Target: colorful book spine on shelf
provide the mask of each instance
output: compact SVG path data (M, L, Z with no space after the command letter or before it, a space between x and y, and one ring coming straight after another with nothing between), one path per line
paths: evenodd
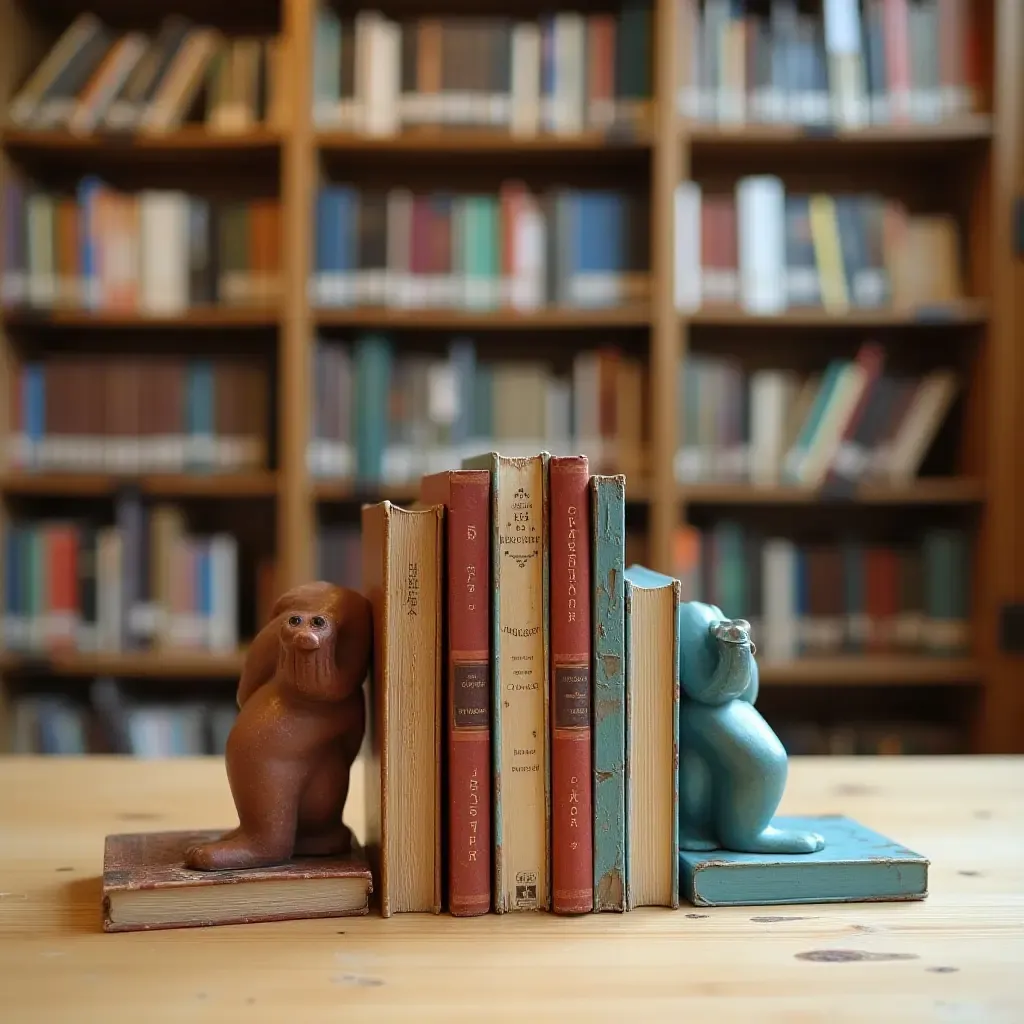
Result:
M522 182L506 181L495 194L413 192L405 187L385 190L360 189L348 184L324 184L315 201L314 264L310 289L313 303L321 308L372 307L531 311L549 306L596 309L641 304L649 297L648 253L649 213L645 196L612 190L560 188L534 195Z
M681 528L673 572L684 582L686 600L703 600L721 607L727 616L742 616L753 625L761 658L765 663L848 654L904 654L963 656L969 652L971 565L969 536L962 530L924 526L920 542L884 545L855 535L842 537L835 543L801 543L784 536L770 536L728 520L721 520L704 532L690 526Z
M216 134L238 134L260 126L282 128L286 119L287 70L280 38L272 35L230 37L177 15L165 17L155 32L117 32L92 13L83 13L74 19L14 96L7 112L12 124L27 130L65 130L76 135L90 135L99 131L161 134L197 124Z
M143 355L59 355L25 362L11 374L11 430L8 436L10 465L17 470L96 472L238 472L266 468L269 407L268 371L259 361L228 358L202 359L147 353Z
M420 467L433 474L490 445L510 455L526 457L543 446L559 456L585 452L592 470L619 469L640 475L645 467L642 406L646 367L638 358L607 346L574 354L568 371L541 358L486 360L474 338L455 336L444 355L400 352L388 336L372 333L359 336L350 345L320 337L316 343L311 437L307 457L313 476L323 479L354 479L363 484L415 485Z
M211 198L175 189L120 190L95 176L85 176L73 192L49 193L13 180L5 188L5 218L2 297L6 307L37 312L76 310L148 317L172 317L186 314L192 308L212 306L273 310L282 296L280 204L278 198Z
M936 316L965 297L958 222L951 214L911 212L901 199L873 193L835 195L789 191L782 179L772 175L742 176L732 191L691 181L680 182L674 194L675 244L675 304L684 313L733 307L756 316L815 310L837 315L859 310L894 310L907 314Z
M61 519L7 523L5 545L4 644L12 651L29 654L59 651L120 652L135 649L179 649L231 653L239 647L238 541L229 534L196 535L188 533L182 512L175 507L159 505L147 511L136 498L128 495L116 499L114 525L98 525L82 520Z
M815 128L859 129L871 125L933 124L975 114L983 92L979 31L970 0L944 0L940 3L915 3L902 0L830 0L808 12L789 0L775 0L758 8L694 0L677 0L677 16L681 24L676 59L683 70L676 87L678 113L697 123L733 126L747 124L795 124ZM729 59L737 52L746 59Z
M507 133L521 139L543 134L572 137L586 132L635 133L650 126L652 5L649 0L626 0L609 12L558 11L535 19L446 14L397 20L367 9L345 17L323 2L317 6L313 70L313 122L321 129L389 136L412 130L464 128ZM365 70L372 61L373 75Z

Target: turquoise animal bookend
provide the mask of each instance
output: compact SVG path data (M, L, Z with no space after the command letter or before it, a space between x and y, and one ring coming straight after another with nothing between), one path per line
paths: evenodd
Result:
M680 604L680 769L679 849L693 851L723 850L756 854L806 854L822 850L826 841L817 832L771 825L784 792L788 766L786 749L754 706L758 693L758 670L748 621L727 619L718 607L698 601Z

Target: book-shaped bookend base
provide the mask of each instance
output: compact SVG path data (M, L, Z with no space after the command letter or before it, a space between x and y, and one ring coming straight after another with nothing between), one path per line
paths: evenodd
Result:
M721 850L701 852L680 850L680 897L695 906L737 906L921 900L927 896L928 859L843 816L779 817L771 823L781 830L816 833L825 839L825 848L811 853L787 854L744 853Z
M372 885L371 873L362 851L356 847L345 857L296 857L283 865L241 870L201 871L185 867L185 851L197 844L218 839L225 830L205 832L190 831L109 835L105 841L103 883L103 929L108 933L315 918L367 915Z

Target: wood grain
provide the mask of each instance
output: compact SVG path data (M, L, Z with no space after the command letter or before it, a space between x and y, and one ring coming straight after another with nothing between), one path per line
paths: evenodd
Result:
M930 858L931 895L921 903L825 905L774 908L642 909L629 914L560 918L545 913L460 919L421 914L234 926L177 932L102 935L99 897L104 835L124 831L219 828L235 820L222 765L215 759L161 762L0 759L0 878L0 961L4 966L4 1018L13 1021L146 1022L224 1022L451 1021L458 1011L492 1021L674 1021L757 1022L982 1021L1009 1024L1024 1019L1020 966L1024 957L1024 765L1023 759L794 759L783 814L843 813ZM363 809L354 801L347 818L359 833ZM362 793L359 761L351 792Z

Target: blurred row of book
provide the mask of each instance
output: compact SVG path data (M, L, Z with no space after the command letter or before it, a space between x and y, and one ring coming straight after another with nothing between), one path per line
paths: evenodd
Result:
M11 100L8 113L11 123L22 128L68 131L79 136L102 132L157 135L175 131L186 124L203 124L210 132L231 134L247 131L260 124L280 130L287 123L291 69L285 63L281 37L252 35L229 38L216 29L175 14L165 18L156 32L117 30L89 11L74 18Z
M236 706L228 700L176 700L172 702L138 698L112 678L100 677L91 682L85 700L57 691L18 696L12 703L9 720L11 753L71 756L94 753L126 754L142 758L159 758L211 754L222 755L236 712Z
M884 544L843 530L838 540L796 540L723 518L705 530L689 524L676 529L672 571L681 582L683 600L701 600L719 606L727 616L749 620L761 662L849 654L926 654L930 656L963 656L970 650L971 539L964 530L920 526L920 540Z
M403 485L490 445L510 454L545 448L555 454L586 453L594 466L640 478L648 471L647 361L622 349L603 344L547 359L531 353L489 357L471 336L454 336L440 352L399 349L391 335L367 331L349 342L321 335L314 343L308 467L317 479L351 479L367 485ZM885 348L866 340L852 359L831 358L817 371L800 372L782 367L749 369L737 358L696 353L678 364L675 475L679 483L716 482L788 485L846 493L861 482L902 486L918 478L961 390L959 374L945 367L913 375L887 367ZM8 448L11 468L21 471L228 473L267 469L270 464L270 370L262 360L219 357L196 359L141 351L130 355L62 353L17 363L12 374Z
M650 300L650 215L647 195L618 190L558 188L536 193L510 179L492 193L324 185L316 195L310 299L321 308L367 307L536 310L547 307L592 308L643 306ZM724 305L762 316L809 308L840 315L854 309L915 309L946 306L964 298L958 224L950 214L911 214L901 201L877 194L789 192L778 176L741 177L733 190L707 189L692 181L680 183L675 194L675 304L682 313ZM197 306L265 307L277 305L282 293L280 205L277 199L210 199L175 190L122 191L88 175L73 194L53 194L11 182L6 187L2 296L5 305L35 309L84 309L172 316Z
M675 193L675 304L682 313L717 306L738 306L751 314L770 315L793 309L820 309L835 315L855 309L914 309L951 303L964 298L960 251L961 239L956 220L948 214L911 214L900 200L871 193L806 193L789 191L779 176L761 174L741 178L732 191L705 189L695 181L680 182Z
M879 124L937 123L977 112L984 90L985 69L971 0L827 0L810 8L793 0L778 0L756 5L720 0L677 0L680 36L678 106L681 115L698 122L732 125L776 123L853 128Z
M426 128L464 127L521 135L630 131L649 127L653 24L650 0L626 0L608 12L553 11L533 20L505 15L432 15L394 19L373 8L342 14L322 3L315 14L312 78L314 124L321 128L384 136ZM984 90L979 41L967 0L830 0L812 11L793 0L778 0L752 8L725 0L677 0L676 95L679 114L695 121L724 124L767 123L851 127L873 124L932 123L976 112ZM19 127L90 132L166 133L184 124L202 124L215 133L239 133L262 124L278 129L287 125L291 68L278 35L234 37L176 15L165 19L157 32L119 31L85 12L71 22L13 99L9 117Z

